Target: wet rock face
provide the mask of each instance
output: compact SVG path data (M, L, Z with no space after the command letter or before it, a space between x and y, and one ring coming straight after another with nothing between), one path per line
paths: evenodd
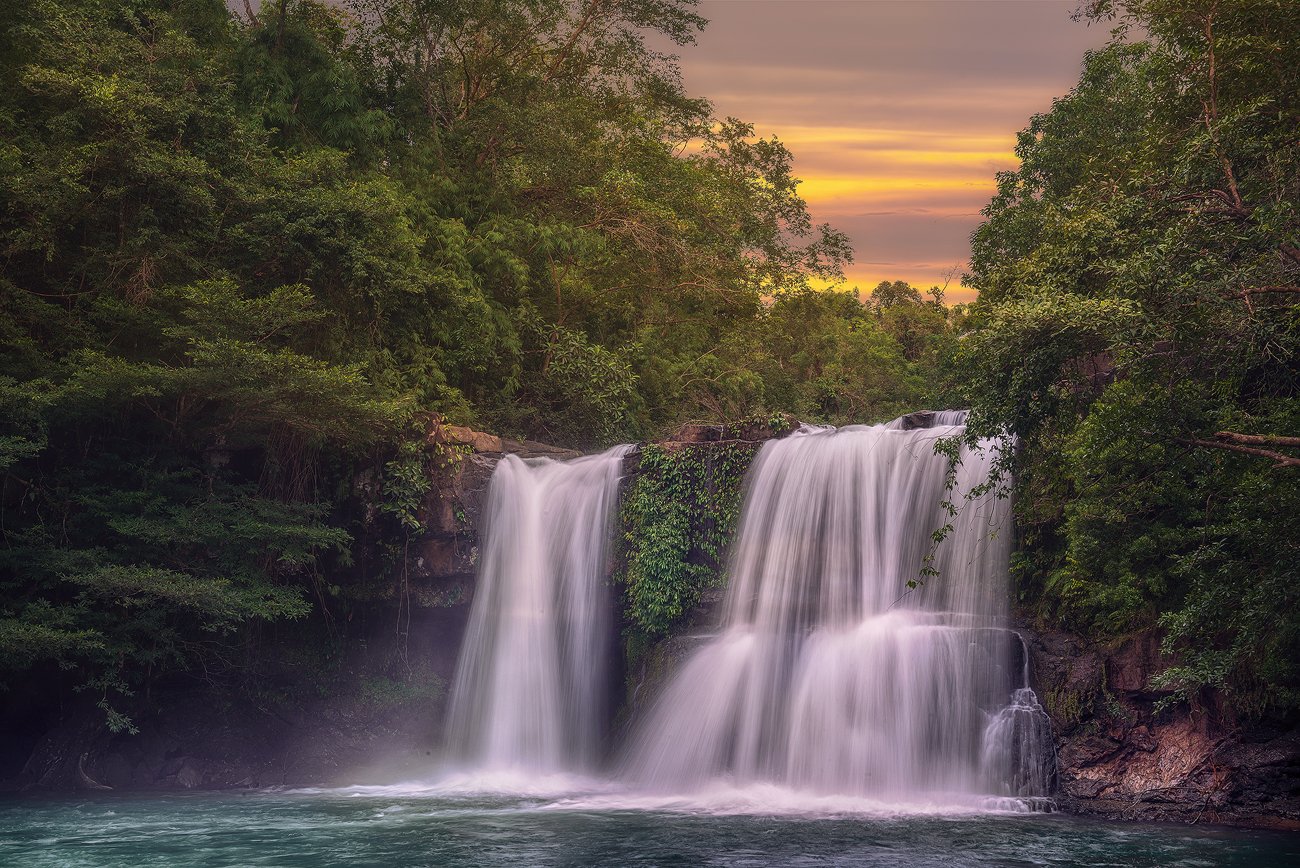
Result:
M902 430L925 429L933 427L935 422L935 415L933 411L926 410L919 411L900 417Z
M482 523L482 510L492 475L498 463L507 453L529 458L571 459L581 456L579 452L530 441L516 441L459 426L441 425L435 420L426 439L437 461L436 477L419 515L424 531L415 542L415 550L408 559L409 577L417 583L416 592L426 605L452 605L467 601L477 562L478 533Z
M1060 783L1058 802L1066 811L1122 819L1216 823L1300 829L1300 730L1295 719L1280 719L1242 726L1221 708L1190 710L1183 706L1157 715L1153 707L1163 694L1150 687L1150 678L1163 667L1157 634L1140 634L1111 649L1102 649L1071 633L1053 632L1031 635L1031 662L1035 681L1055 729Z

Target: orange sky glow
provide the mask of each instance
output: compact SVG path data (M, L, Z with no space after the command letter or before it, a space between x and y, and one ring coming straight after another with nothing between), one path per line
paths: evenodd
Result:
M1013 148L1017 132L1075 83L1085 51L1106 44L1107 29L1071 20L1077 0L703 0L699 11L712 22L695 46L682 49L680 66L689 92L711 98L718 114L754 123L760 135L777 135L795 155L795 170L815 221L828 222L849 235L856 254L846 284L867 291L881 280L903 279L923 289L946 284L948 302L970 301L975 293L959 282L969 256L969 238L994 190L994 173L1016 167Z

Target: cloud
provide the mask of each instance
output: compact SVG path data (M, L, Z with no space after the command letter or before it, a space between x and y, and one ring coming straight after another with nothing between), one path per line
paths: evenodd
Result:
M1085 51L1105 44L1106 30L1070 20L1078 0L969 0L910 0L870 2L825 2L821 0L703 0L700 11L712 21L695 46L682 50L681 67L689 91L712 99L717 112L753 122L761 135L776 135L795 153L795 171L804 181L800 189L816 220L830 222L850 236L859 260L850 271L850 283L867 289L884 279L903 279L924 287L943 282L969 258L969 238L994 190L994 174L1014 167L1015 134L1076 82ZM966 301L971 293L951 284L949 299Z

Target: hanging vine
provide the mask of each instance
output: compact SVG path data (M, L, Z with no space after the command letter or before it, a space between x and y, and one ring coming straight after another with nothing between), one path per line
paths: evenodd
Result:
M704 590L723 586L726 551L735 529L741 505L744 475L760 444L751 442L648 445L640 452L640 470L625 499L620 513L625 558L619 577L625 593L625 612L632 640L648 641L668 634L699 601Z

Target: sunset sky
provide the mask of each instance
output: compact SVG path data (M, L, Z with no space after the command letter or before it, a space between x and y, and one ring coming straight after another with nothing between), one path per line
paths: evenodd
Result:
M993 190L994 172L1015 166L1012 150L1017 131L1077 81L1084 51L1106 44L1108 29L1070 20L1078 0L703 0L699 9L711 22L695 46L682 49L681 65L688 91L712 99L718 113L753 122L761 135L776 134L794 152L802 192L818 222L829 222L851 236L857 260L849 272L849 284L868 290L882 279L903 279L923 288L949 280L948 301L966 301L974 294L958 284L969 253L969 236Z

